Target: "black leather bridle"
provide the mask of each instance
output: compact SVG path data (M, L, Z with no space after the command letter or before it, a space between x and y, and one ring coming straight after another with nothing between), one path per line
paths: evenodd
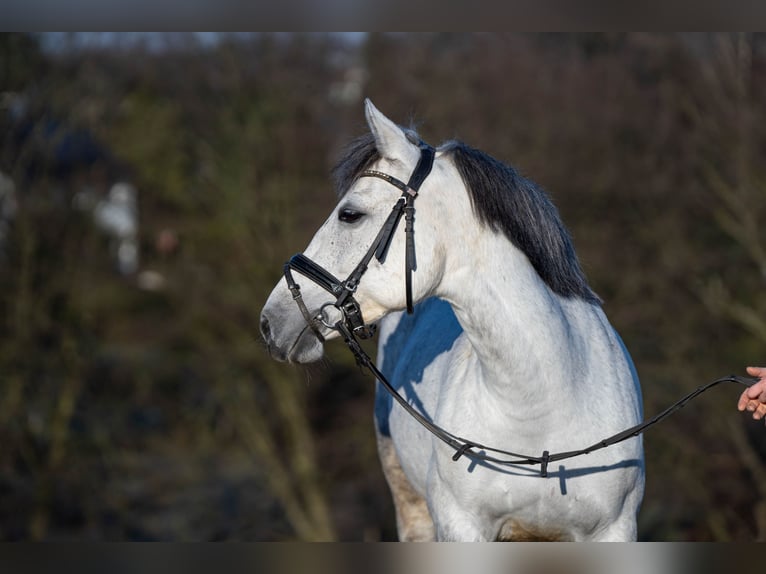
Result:
M540 465L540 477L546 477L549 463L584 455L613 445L638 435L680 409L697 396L711 388L725 382L732 382L749 387L759 379L734 375L721 378L701 386L689 393L654 417L582 449L556 453L544 450L540 456L525 455L484 445L455 435L432 422L414 408L398 393L358 342L357 338L368 339L375 333L375 326L365 324L359 304L353 296L373 256L383 263L403 213L405 217L406 247L405 262L406 278L405 283L407 312L413 313L412 272L416 270L414 239L414 201L422 184L432 169L435 152L428 144L420 142L420 159L407 184L394 177L376 170L364 170L359 177L378 177L400 189L402 193L384 224L362 259L343 282L314 261L299 252L284 264L284 275L289 289L305 320L320 341L325 341L321 331L322 326L339 333L361 367L368 368L398 403L418 422L440 440L455 450L452 460L457 461L463 455L487 463L504 466L527 465ZM313 317L304 303L300 289L292 274L293 269L336 297L334 302L325 303ZM332 322L325 310L329 307L337 309L340 319ZM487 452L512 458L499 458Z
M300 253L293 256L284 266L284 274L288 287L304 318L320 341L325 341L320 330L322 325L330 329L336 329L336 324L328 318L325 309L334 306L340 313L342 321L353 334L364 339L369 338L375 333L375 326L365 324L360 307L354 296L357 288L373 257L384 264L394 234L403 215L405 219L406 247L405 256L405 272L406 305L408 313L413 313L412 274L417 268L414 241L414 203L421 185L432 170L435 151L430 145L420 141L420 158L408 182L404 182L388 174L375 170L364 170L358 177L378 177L399 189L403 192L376 237L359 263L343 282L313 260ZM293 270L303 275L334 296L336 300L322 306L313 317L303 301L301 291L292 274Z

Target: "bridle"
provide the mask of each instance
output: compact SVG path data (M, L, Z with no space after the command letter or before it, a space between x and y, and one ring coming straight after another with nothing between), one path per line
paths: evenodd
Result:
M544 450L540 456L531 456L491 447L457 436L430 421L407 402L380 371L356 338L367 339L375 334L375 325L365 325L360 306L354 296L358 286L373 257L384 263L394 234L403 215L405 219L406 246L405 257L405 284L407 313L413 313L412 272L416 270L414 239L414 203L421 185L432 169L435 151L429 144L419 142L420 158L408 182L404 182L388 174L375 170L363 170L358 177L377 177L398 188L402 193L376 237L361 260L345 280L340 280L313 260L298 252L284 266L284 274L288 287L306 322L318 339L324 343L321 326L338 332L355 357L359 366L368 368L395 400L419 423L440 440L455 450L451 460L456 461L463 455L487 463L505 466L526 465L540 465L540 477L546 477L549 463L584 455L613 445L639 435L652 426L684 407L688 402L713 387L725 382L732 382L749 387L760 379L733 375L718 379L697 388L652 418L582 449L555 453ZM293 270L304 276L335 297L335 301L325 303L313 317L303 300L300 288L292 274ZM337 309L339 320L333 321L325 311L331 307ZM487 452L512 458L499 458Z
M403 192L376 237L361 260L345 280L341 281L313 260L300 253L293 256L284 266L284 274L288 287L304 318L320 341L324 341L320 325L335 331L338 324L329 319L325 309L333 307L340 311L341 321L352 334L364 339L371 338L375 331L375 326L365 324L359 304L354 296L357 288L373 257L384 263L395 232L403 215L405 219L406 247L405 254L405 277L406 305L408 313L413 313L412 274L416 269L414 238L414 203L421 185L432 170L435 151L429 144L419 142L420 158L408 182L404 182L388 174L375 170L363 170L358 177L374 177L382 179ZM319 313L312 317L303 301L299 286L292 275L292 269L305 276L336 298L334 302L327 303L320 308Z

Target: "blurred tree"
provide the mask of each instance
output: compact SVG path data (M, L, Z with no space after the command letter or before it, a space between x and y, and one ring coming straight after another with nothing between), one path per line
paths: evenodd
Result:
M8 539L84 536L109 539L385 539L394 537L390 498L377 463L371 418L372 386L338 345L328 345L328 361L309 370L273 363L258 340L258 314L288 255L303 248L334 203L327 171L341 146L365 129L358 87L392 118L415 125L433 144L456 136L515 166L549 190L571 229L584 267L635 360L643 381L646 411L650 415L701 382L759 360L763 347L763 190L765 56L758 36L657 35L371 34L357 46L327 35L223 35L212 45L183 34L142 43L121 35L114 44L76 42L68 35L56 51L43 51L38 36L0 34L0 85L25 96L38 134L51 118L107 144L111 158L65 178L1 129L0 168L15 178L20 207L9 238L6 266L0 267L0 441L0 537ZM745 540L764 536L764 512L756 510L764 464L740 427L733 428L734 391L698 402L646 436L648 487L641 518L642 540ZM71 209L70 198L85 185L101 194L115 171L132 176L139 190L142 266L163 279L150 291L111 272L107 244L84 213ZM359 84L342 99L336 96L349 77ZM0 129L10 124L4 107Z
M758 56L752 35L742 34L716 37L716 58L705 68L707 84L707 106L698 105L694 110L702 132L703 146L700 161L700 179L710 194L708 208L724 237L716 251L721 254L719 266L710 270L707 281L700 287L701 297L713 315L732 324L740 332L731 336L729 354L742 365L763 363L763 350L766 345L766 299L763 295L766 281L766 234L763 223L766 219L766 172L763 168L762 156L766 138L760 127L766 118L762 104L766 85L763 79L755 74ZM766 439L761 426L751 422L748 426L732 425L728 427L736 452L740 455L749 475L749 486L758 498L750 504L757 540L766 541L766 472L763 455Z
M0 85L5 93L26 90L45 74L47 67L47 62L41 51L39 37L28 34L16 33L5 33L0 36L0 74Z
M757 126L765 119L761 104L763 81L756 85L753 78L753 46L751 38L744 33L732 38L721 38L719 44L718 60L708 70L709 77L710 109L696 109L706 140L706 155L700 166L701 177L713 194L710 209L719 227L735 244L727 249L737 252L734 257L727 257L726 266L719 272L740 276L733 285L721 275L710 280L704 293L706 305L719 316L728 318L741 327L760 343L748 352L757 361L757 351L766 344L766 298L751 296L762 291L766 280L766 242L763 222L766 217L766 173L761 166L762 146L766 141ZM739 290L742 295L733 294L732 289Z

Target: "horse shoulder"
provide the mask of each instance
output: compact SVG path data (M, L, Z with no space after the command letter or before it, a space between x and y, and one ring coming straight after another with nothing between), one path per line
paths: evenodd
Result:
M427 418L433 420L437 411L440 396L444 391L444 383L449 371L454 353L463 332L448 303L438 299L429 299L416 306L413 316L398 312L385 317L380 323L380 336L378 348L378 367L398 393ZM421 467L431 443L429 433L402 409L379 383L376 392L375 411L376 427L380 435L393 438L405 468Z

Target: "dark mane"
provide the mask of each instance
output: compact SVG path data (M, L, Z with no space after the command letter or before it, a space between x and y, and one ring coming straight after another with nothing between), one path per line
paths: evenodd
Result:
M601 300L590 288L577 258L569 233L561 221L558 211L545 192L534 183L518 174L513 168L461 142L451 140L439 148L449 154L469 193L474 211L479 220L493 230L501 232L526 255L535 270L552 291L564 297L577 297L593 304L600 304ZM380 158L371 133L353 140L332 172L337 194L341 197L347 192L362 171L368 168Z
M590 288L577 258L569 233L561 221L558 211L545 192L534 183L521 176L511 167L487 155L460 142L452 141L440 148L449 153L469 192L475 213L480 220L494 230L503 232L527 257L538 274L555 293L565 297L578 297L593 304L600 304L601 300Z

